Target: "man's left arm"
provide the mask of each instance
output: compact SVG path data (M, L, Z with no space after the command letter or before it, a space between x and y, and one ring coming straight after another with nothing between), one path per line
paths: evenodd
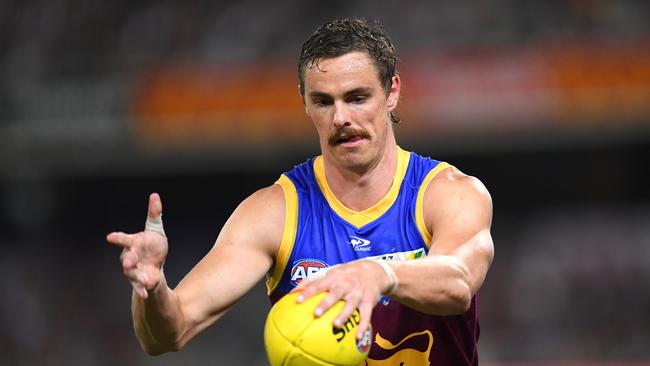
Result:
M417 260L388 263L396 273L399 285L390 296L401 303L425 313L439 315L451 315L464 313L469 307L473 296L481 287L494 256L494 249L490 229L492 218L492 202L488 191L478 179L466 175L451 167L439 173L428 185L424 198L424 217L427 229L432 235L430 250L428 256Z

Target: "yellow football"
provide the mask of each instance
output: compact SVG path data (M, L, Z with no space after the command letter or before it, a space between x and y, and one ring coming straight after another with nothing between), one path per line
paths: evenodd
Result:
M344 306L344 301L339 301L324 314L317 318L313 315L316 307L327 293L317 294L299 305L296 301L298 292L286 294L271 309L267 317L265 325L265 347L271 366L354 366L363 364L370 348L372 331L370 325L361 339L356 340L356 334L360 321L360 314L357 309L341 328L333 328L333 321L340 313Z

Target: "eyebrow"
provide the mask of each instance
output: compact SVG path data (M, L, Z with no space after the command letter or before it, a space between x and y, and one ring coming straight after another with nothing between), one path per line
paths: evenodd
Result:
M368 87L358 87L345 92L344 97L346 97L351 95L366 94L370 94L373 90L372 88ZM309 97L312 98L331 98L331 95L324 92L314 91L309 93Z

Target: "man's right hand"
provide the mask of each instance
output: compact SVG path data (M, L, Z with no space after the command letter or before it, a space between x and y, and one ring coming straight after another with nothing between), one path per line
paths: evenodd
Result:
M134 290L141 298L146 299L149 291L156 288L163 279L162 272L162 266L168 252L168 244L167 239L162 230L162 222L160 221L159 230L154 231L147 229L141 232L133 234L128 234L121 232L114 232L107 235L107 242L124 248L120 257L124 273L133 287ZM162 204L159 194L153 193L149 196L148 211L148 220L161 220L162 210Z

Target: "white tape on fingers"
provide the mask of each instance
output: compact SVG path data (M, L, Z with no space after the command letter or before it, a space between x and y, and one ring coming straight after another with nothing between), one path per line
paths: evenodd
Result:
M161 214L156 218L152 218L148 216L145 225L145 230L148 231L152 231L157 233L163 236L166 236L163 226L162 218L162 214Z

